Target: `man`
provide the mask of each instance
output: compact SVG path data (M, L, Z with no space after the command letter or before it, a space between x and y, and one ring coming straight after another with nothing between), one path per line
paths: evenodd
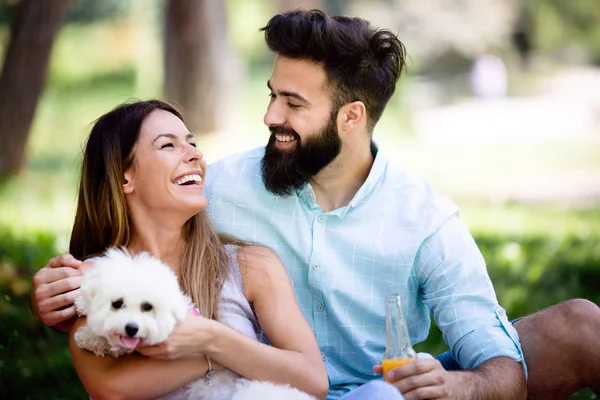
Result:
M242 239L260 243L274 249L287 267L302 311L315 332L330 377L330 398L354 398L382 373L379 364L385 348L385 296L398 291L402 296L412 344L425 340L429 330L429 312L433 314L451 351L434 360L419 360L393 370L390 377L406 399L525 399L525 357L529 373L529 398L565 398L586 385L600 391L600 346L596 345L595 333L600 327L600 312L595 305L584 300L574 300L521 319L513 326L498 303L481 255L452 202L436 194L428 184L405 173L390 162L372 141L373 130L394 90L404 66L405 48L392 32L371 28L368 22L357 18L329 17L318 11L296 11L274 16L263 29L268 46L276 55L273 72L268 82L271 97L264 121L272 133L266 148L232 156L210 166L207 180L208 213L217 230ZM33 307L46 324L59 327L75 315L70 305L78 292L80 272L75 269L80 263L66 255L51 260L34 278Z

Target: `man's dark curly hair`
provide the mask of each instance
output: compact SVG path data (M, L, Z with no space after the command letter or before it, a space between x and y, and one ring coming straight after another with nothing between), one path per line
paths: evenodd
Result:
M387 103L394 93L397 82L405 66L406 51L404 46L394 33L388 30L373 28L368 21L355 17L337 16L331 17L318 10L297 10L276 15L270 19L266 26L260 29L265 33L266 43L271 51L288 58L308 60L323 64L332 98L332 107L334 111L345 104L359 100L365 104L367 115L367 126L370 134L380 118Z

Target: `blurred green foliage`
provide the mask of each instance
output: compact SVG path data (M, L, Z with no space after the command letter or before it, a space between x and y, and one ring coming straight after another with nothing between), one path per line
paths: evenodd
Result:
M87 398L72 366L68 351L67 336L53 331L33 318L29 305L29 293L33 274L41 266L45 265L48 259L57 253L55 235L43 232L30 232L22 236L15 236L10 228L0 226L0 399L78 399Z
M575 50L584 50L595 64L600 65L600 7L597 0L580 0L576 1L566 0L534 0L530 3L534 16L535 44L541 52L554 51L575 46L580 48Z
M93 0L72 0L65 13L64 20L67 23L84 24L104 19L111 19L121 17L127 13L131 2L127 0L105 0L101 1ZM0 24L5 24L9 23L14 12L15 6L7 4L0 0Z

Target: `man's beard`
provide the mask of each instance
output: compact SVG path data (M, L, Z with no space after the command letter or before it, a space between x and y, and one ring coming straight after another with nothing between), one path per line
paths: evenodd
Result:
M325 127L305 140L303 145L298 134L292 129L281 127L270 127L271 136L267 145L261 164L262 179L267 190L274 194L282 196L290 196L294 190L301 189L308 181L336 158L341 149L341 141L338 134L335 117L337 113L333 113ZM295 136L296 142L295 146L291 151L282 150L276 147L276 134L286 134Z

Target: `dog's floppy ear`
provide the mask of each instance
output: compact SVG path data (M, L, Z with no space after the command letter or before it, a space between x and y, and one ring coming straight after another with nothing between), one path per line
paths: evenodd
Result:
M93 300L96 296L98 292L100 283L99 269L92 264L86 262L84 265L84 274L80 290L81 290L81 295L75 302L77 312L83 315L87 315L91 309Z

